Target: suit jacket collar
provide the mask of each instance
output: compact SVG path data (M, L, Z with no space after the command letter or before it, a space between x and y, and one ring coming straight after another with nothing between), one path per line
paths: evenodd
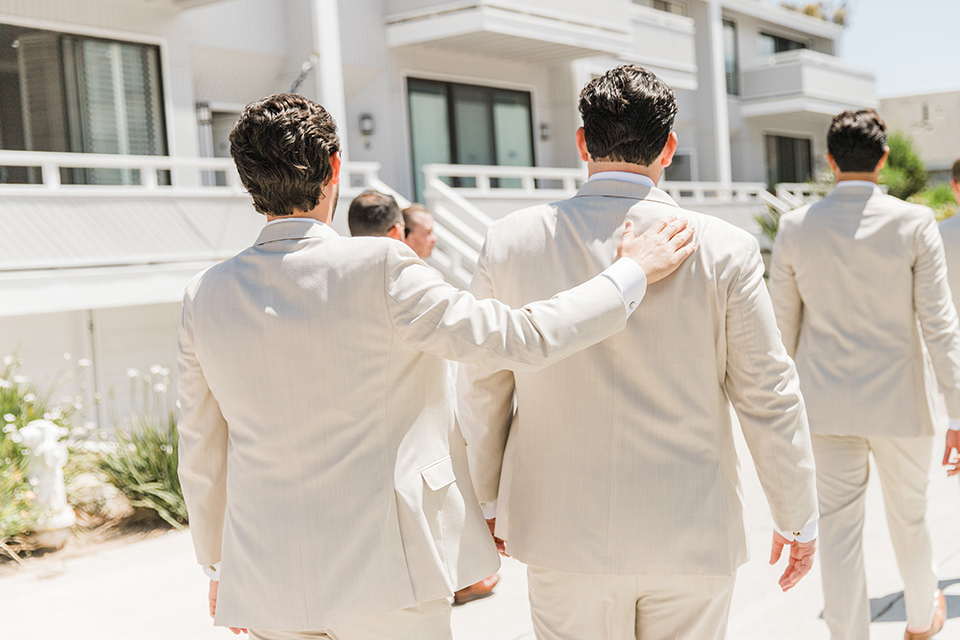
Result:
M664 191L658 188L647 186L636 183L610 179L596 179L584 183L574 197L604 196L656 202L680 208L678 204Z
M884 195L882 189L877 184L863 185L836 187L824 197L827 198L839 198L863 200L879 195Z
M292 219L264 226L254 246L260 246L271 243L288 240L299 240L313 238L320 238L339 237L337 233L328 225L305 219Z

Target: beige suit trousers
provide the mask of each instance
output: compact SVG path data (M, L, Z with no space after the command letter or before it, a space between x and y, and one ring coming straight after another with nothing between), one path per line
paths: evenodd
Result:
M932 437L881 437L833 436L813 434L812 440L817 472L817 486L820 508L820 557L825 605L823 614L831 632L832 640L869 640L870 609L865 577L862 538L866 489L869 476L869 452L873 454L882 487L889 530L903 582L908 627L925 627L931 622L933 613L933 596L938 583L933 557L931 540L926 521L928 474L931 465Z
M528 565L528 586L534 630L537 640L719 640L726 637L727 620L736 576L618 576L566 573Z
M338 626L332 629L320 631L286 631L249 629L250 640L382 640L386 638L393 640L453 640L450 622L451 614L451 606L448 600L444 598L423 603L401 610L384 613Z

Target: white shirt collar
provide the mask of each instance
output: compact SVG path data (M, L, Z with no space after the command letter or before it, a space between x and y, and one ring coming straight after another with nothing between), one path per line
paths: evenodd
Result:
M299 221L301 222L306 221L321 225L322 226L326 226L324 223L314 218L304 217L300 217L286 216L284 217L280 217L266 223L264 226L272 225L278 223L290 221Z
M863 187L874 188L878 186L877 184L869 181L855 180L845 180L837 183L835 188L850 187Z
M634 183L653 188L657 186L652 179L645 175L635 173L620 171L603 171L594 174L588 178L587 182L598 180L615 180Z

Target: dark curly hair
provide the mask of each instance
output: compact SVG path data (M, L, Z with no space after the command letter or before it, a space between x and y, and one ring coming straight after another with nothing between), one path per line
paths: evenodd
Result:
M340 148L334 120L322 106L299 95L279 93L264 98L247 106L230 134L230 150L243 185L252 197L255 209L262 214L276 216L292 215L295 210L305 212L314 209L322 196L322 189L333 177L331 158Z
M654 162L665 147L677 113L677 105L674 93L658 76L637 65L624 65L610 70L589 82L580 93L579 109L583 122L586 145L592 159L627 162L646 166Z
M869 173L875 170L887 148L887 126L882 117L873 109L863 109L855 111L846 110L834 117L830 126L827 137L828 151L841 171L848 172Z

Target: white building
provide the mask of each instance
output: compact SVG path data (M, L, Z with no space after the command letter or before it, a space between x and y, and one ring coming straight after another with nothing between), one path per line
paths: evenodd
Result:
M926 165L930 180L933 184L950 182L952 165L960 156L960 90L896 96L881 99L881 112L891 129L901 131L913 140L917 152Z
M573 146L579 89L593 76L628 61L658 72L678 93L680 152L666 176L672 193L692 206L750 226L766 202L783 208L796 203L796 192L780 189L781 200L767 192L768 185L805 182L820 165L829 118L843 108L877 106L872 73L851 67L836 57L841 27L758 0L201 0L0 0L0 354L19 348L27 372L41 382L59 368L63 351L94 360L81 377L89 394L115 389L120 412L125 411L128 367L146 370L153 362L173 367L180 294L191 274L250 245L262 222L238 187L228 156L227 134L245 103L299 83L300 92L323 103L339 122L350 173L341 203L367 185L427 201L440 222L437 264L456 283L468 278L486 223L517 207L567 196L585 176ZM108 411L91 408L90 419L105 423Z

